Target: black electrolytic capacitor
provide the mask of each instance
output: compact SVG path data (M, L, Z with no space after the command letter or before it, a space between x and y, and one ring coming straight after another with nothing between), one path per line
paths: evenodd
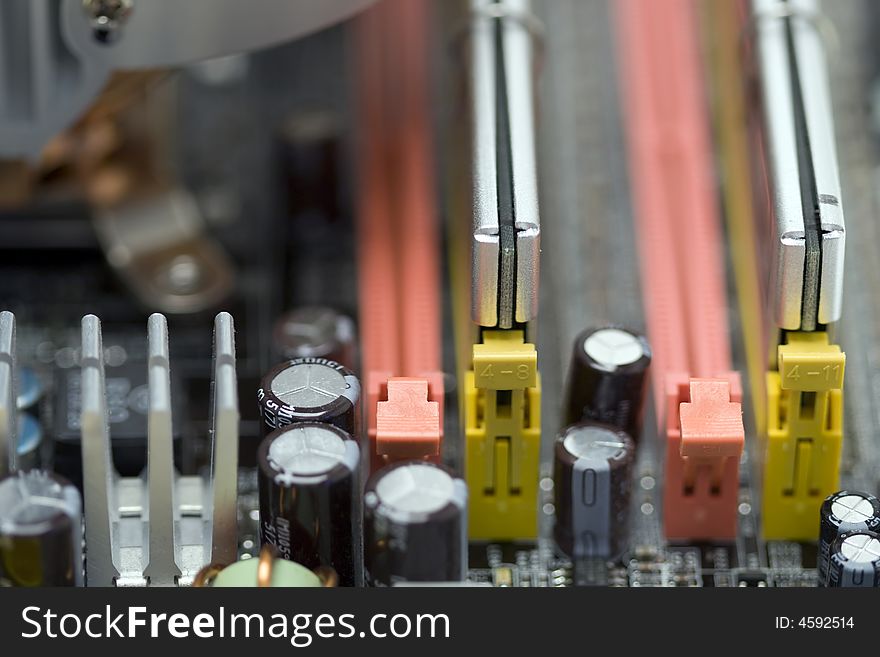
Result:
M83 583L81 499L76 488L60 477L38 470L16 472L0 480L0 586L42 587L47 586L77 586Z
M273 368L262 380L262 386L258 392L258 401L264 429L267 433L273 430L296 422L315 421L334 425L354 436L358 436L358 409L360 397L360 383L352 372L337 362L321 358L308 357L287 361Z
M827 587L849 587L880 588L880 534L866 531L857 531L843 534L834 541L832 545L829 561Z
M275 322L273 330L273 349L279 359L292 359L308 357L324 358L335 361L350 369L355 368L355 325L351 318L330 308L319 306L302 306L285 313Z
M626 548L632 471L635 454L634 443L629 435L618 428L587 421L575 424L564 429L556 439L554 454L554 488L556 519L554 535L560 549L573 558L600 557L617 557Z
M576 337L570 365L563 408L564 424L569 425L584 420L590 420L618 427L637 441L640 437L651 355L651 350L645 337L624 328L610 326L585 330Z
M357 443L348 432L331 425L315 422L293 424L274 431L260 445L257 455L260 504L260 532L262 544L271 544L277 549L278 555L312 569L322 566L332 567L336 571L341 586L358 586L363 584L362 513L359 471L360 451Z
M367 583L376 586L389 586L403 582L464 581L467 568L467 487L464 481L445 466L422 461L393 463L374 473L367 484L364 497L364 535L365 569Z
M819 551L817 565L819 586L827 586L828 568L833 542L842 534L855 531L867 531L876 532L880 531L880 499L867 493L843 490L833 494L825 500L820 510Z

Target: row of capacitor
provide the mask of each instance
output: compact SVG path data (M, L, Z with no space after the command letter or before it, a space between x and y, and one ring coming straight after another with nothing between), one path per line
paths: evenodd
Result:
M359 447L360 382L345 366L322 356L334 356L351 361L345 340L332 337L339 320L328 321L322 338L290 341L288 353L321 353L317 356L293 358L272 369L264 378L257 396L266 436L257 454L260 497L260 532L262 545L271 545L277 555L313 568L333 566L342 585L358 585L363 571L368 584L388 585L403 581L463 581L467 572L467 488L463 481L447 468L426 461L398 462L373 472L360 496L359 473L369 470L369 457ZM565 427L556 439L554 480L557 544L572 557L617 557L627 546L629 501L636 442L640 434L651 353L645 337L617 326L584 331L576 340L566 392Z
M644 336L622 327L608 326L583 331L575 339L566 385L563 412L563 427L554 444L554 491L556 516L555 537L559 547L577 562L584 558L618 558L626 548L628 540L630 497L637 442L641 433L651 354L650 346Z
M271 546L275 555L313 569L332 568L342 586L388 586L402 582L462 581L466 578L467 512L467 488L463 480L445 466L424 460L398 461L380 468L362 485L362 473L369 471L369 459L360 442L360 382L346 366L323 357L300 357L282 363L266 374L257 395L265 436L257 451L260 510L260 535L262 546Z
M207 565L196 584L315 586L337 583L348 586L465 580L467 572L467 488L465 482L447 467L423 460L394 462L374 471L364 484L362 474L369 471L369 455L362 450L359 412L361 397L359 380L346 366L322 356L291 358L267 373L257 394L265 437L257 452L262 553L257 561ZM616 326L587 330L576 338L566 390L563 427L554 444L555 538L560 548L573 558L618 558L626 549L636 440L640 434L651 349L643 336ZM22 584L81 584L80 496L74 487L49 474L34 470L18 472L0 481L0 529L4 558L0 562L0 581ZM827 498L820 512L818 576L820 586L880 586L880 500L869 494L844 490ZM33 550L36 537L45 549Z
M402 581L460 581L466 577L467 521L467 489L463 481L446 468L426 461L398 462L374 472L360 497L359 472L369 470L369 458L361 453L358 446L360 382L345 366L322 356L336 356L351 362L350 342L337 336L339 317L326 312L322 339L290 339L286 355L313 353L322 355L296 358L280 364L265 376L257 395L266 436L258 451L261 542L272 546L278 555L313 568L332 565L343 585L359 585L361 548L363 553L367 584L387 585ZM636 441L640 434L651 354L645 337L617 326L584 331L576 340L566 392L565 425L555 443L555 478L556 539L561 549L572 557L616 557L627 547L629 498ZM276 331L276 345L285 331ZM291 328L303 323L287 321Z
M425 461L397 462L374 472L362 490L359 473L369 471L369 457L359 447L360 384L356 376L343 365L323 357L301 357L283 363L266 374L257 395L266 436L258 451L261 542L279 556L313 569L333 567L342 586L366 584L389 585L402 582L463 581L467 575L467 487L449 468ZM581 332L574 343L563 407L564 426L554 444L555 539L561 550L574 559L619 557L627 548L630 500L636 444L641 434L651 352L644 335L613 325ZM821 510L819 585L836 586L880 586L880 502L872 495L844 491L829 498ZM336 349L317 350L336 357ZM344 350L337 355L350 361Z
M266 374L257 395L266 437L257 451L261 543L272 546L277 555L312 568L333 566L342 585L359 585L364 571L367 584L389 585L401 581L460 581L465 579L467 556L467 489L465 483L448 468L425 461L400 462L385 466L370 477L361 496L360 473L369 470L369 457L361 451L359 441L360 383L349 369L323 355L352 361L350 345L339 333L339 317L325 312L321 340L289 337L287 354L319 353L286 361ZM644 337L616 326L584 332L576 341L566 398L566 425L555 445L556 538L560 548L571 556L617 556L626 546L629 500L636 439L639 435L651 352ZM304 322L287 320L291 330ZM276 344L286 332L279 327Z

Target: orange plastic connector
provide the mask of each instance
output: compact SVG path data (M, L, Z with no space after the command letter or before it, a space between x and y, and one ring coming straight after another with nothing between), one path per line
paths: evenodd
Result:
M443 437L444 397L445 383L441 372L433 372L414 377L396 377L389 371L369 371L366 377L367 425L369 463L370 472L374 472L386 465L397 460L422 458L429 461L440 462L440 454ZM409 439L402 424L411 423L411 427L423 422L428 408L436 408L436 436L429 440L427 435L410 434ZM413 389L404 383L403 389L392 384L392 381L415 383L419 391L418 403L407 406L402 397L410 394ZM383 405L390 403L383 422L381 418ZM404 416L409 410L414 414L408 417Z
M744 443L739 376L732 372L724 273L724 252L713 170L712 148L702 72L696 0L618 0L615 5L627 141L648 333L653 349L652 375L659 428L667 437L664 495L664 520L666 537L678 540L728 540L735 539L738 503L738 466Z
M428 400L428 380L406 377L390 378L387 383L387 401L378 402L376 450L378 454L395 458L414 458L430 455L438 455L441 437L439 406L438 402Z
M737 528L737 501L739 481L739 462L744 446L744 433L741 402L742 394L739 373L729 373L726 378L700 379L671 375L667 380L667 442L664 499L664 525L667 538L671 540L718 540L735 539Z
M367 400L366 415L371 471L397 458L438 458L440 439L433 438L438 430L442 437L444 383L442 369L442 305L437 214L433 182L429 79L430 8L427 3L404 0L387 0L362 13L356 21L357 119L357 217L359 308L362 362ZM406 419L391 382L394 377L417 377L428 392L412 408L415 415ZM437 408L438 429L431 428L431 440L418 431L408 439L402 425L421 426L428 401ZM386 421L385 430L380 429L380 405L388 403Z

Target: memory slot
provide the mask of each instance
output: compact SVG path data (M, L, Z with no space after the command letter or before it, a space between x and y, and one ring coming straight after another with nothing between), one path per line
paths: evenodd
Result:
M660 433L665 436L664 531L669 540L734 540L737 529L739 462L744 442L739 374L732 370L719 211L716 205L709 123L701 70L696 7L692 0L646 3L635 0L621 0L615 5L620 80L625 100L625 124L648 333L654 352L652 379Z
M439 245L433 174L428 69L429 7L426 3L395 0L381 3L361 16L355 24L358 116L356 157L359 306L363 370L367 395L367 421L372 469L394 460L425 457L439 460L443 430L443 395Z

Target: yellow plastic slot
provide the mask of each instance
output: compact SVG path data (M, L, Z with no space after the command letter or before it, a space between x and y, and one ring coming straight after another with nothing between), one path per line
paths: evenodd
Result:
M537 355L534 345L525 343L523 331L484 331L482 343L473 345L473 369L465 374L464 382L466 439L465 476L469 490L469 535L472 540L504 540L533 539L537 536L540 435L540 379L537 369Z
M764 465L763 516L763 535L766 540L816 541L818 535L819 509L824 499L838 489L843 430L843 383L845 356L837 345L829 345L827 333L802 333L788 333L786 343L777 348L779 371L767 374L768 402L767 446Z

